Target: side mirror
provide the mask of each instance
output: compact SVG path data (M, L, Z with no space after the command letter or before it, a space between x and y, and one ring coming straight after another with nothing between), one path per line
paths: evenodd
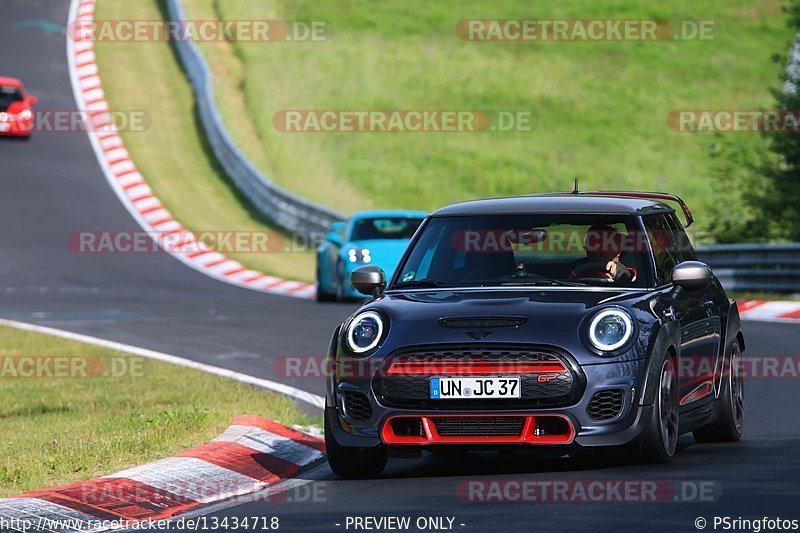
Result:
M38 103L38 98L35 96L30 96L29 95L28 100L29 105L33 105Z
M333 222L330 227L331 231L325 236L327 241L337 245L342 245L342 235L340 232L346 227L347 223L345 221Z
M705 288L710 284L713 278L713 274L712 270L707 264L697 261L686 261L679 264L672 269L671 275L673 284L680 288L689 291L697 291Z
M367 265L355 269L351 274L350 280L352 285L359 293L371 296L377 296L382 293L386 284L385 273L381 268L375 265Z
M341 246L342 245L342 241L340 233L338 231L334 231L329 233L326 235L326 240L331 243Z

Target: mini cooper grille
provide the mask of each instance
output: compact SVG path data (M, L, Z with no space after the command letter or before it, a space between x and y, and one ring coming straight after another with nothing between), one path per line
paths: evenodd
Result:
M423 350L402 354L388 360L385 364L387 368L396 363L457 363L470 364L497 363L501 364L552 363L563 366L567 371L555 373L529 373L521 374L521 397L517 399L479 400L472 399L462 400L431 400L428 385L431 375L421 374L416 375L379 373L374 382L375 391L387 404L399 406L426 406L435 405L441 409L454 409L468 407L482 407L512 404L523 407L552 406L570 405L576 401L582 392L582 379L571 370L567 361L555 353L542 350L484 346L477 347L472 346L461 349L452 348Z
M521 434L526 417L514 417L437 417L432 419L438 433L443 436L473 436L477 435L488 436L517 436Z
M344 392L343 397L344 411L347 418L360 421L367 420L372 417L372 409L368 399L364 394L357 392Z
M624 400L624 391L620 389L601 390L595 394L590 402L587 410L591 419L597 421L603 421L610 420L618 416L622 411Z
M442 326L453 328L492 328L515 327L526 323L526 318L506 317L471 317L469 318L444 318L439 321Z

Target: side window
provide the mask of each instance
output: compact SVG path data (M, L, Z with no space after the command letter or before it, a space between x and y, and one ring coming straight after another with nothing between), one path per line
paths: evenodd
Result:
M651 215L643 218L645 226L652 249L656 265L656 280L658 285L662 285L670 283L671 270L677 265L680 260L676 244L664 215Z
M697 256L689 238L681 224L679 222L675 214L672 214L667 217L667 222L673 234L678 252L680 262L697 260Z

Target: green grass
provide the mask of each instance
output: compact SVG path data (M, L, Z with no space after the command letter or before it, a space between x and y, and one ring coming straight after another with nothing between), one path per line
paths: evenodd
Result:
M269 232L269 243L278 242L283 237L246 203L216 163L201 133L191 89L169 44L162 42L98 42L95 49L103 86L112 110L146 110L152 118L152 125L146 132L123 132L124 141L138 168L157 195L177 220L192 231L218 231ZM314 265L312 252L289 252L255 253L245 252L225 254L249 267L287 278L308 281L313 280ZM119 1L107 0L97 3L96 19L155 20L163 17L156 0Z
M330 43L203 43L201 47L215 69L217 98L226 122L249 157L281 186L311 199L349 212L372 207L434 208L450 202L478 197L570 189L573 176L580 176L582 188L620 188L665 190L681 194L697 212L701 230L705 225L704 215L717 199L712 193L710 151L714 142L762 143L758 135L737 133L717 137L674 132L666 125L669 111L679 109L750 109L772 105L769 87L777 86L778 67L770 55L787 51L795 32L786 27L781 0L720 2L685 0L661 4L641 0L629 1L533 4L514 0L405 1L327 0L185 0L189 18L326 20L333 32ZM310 134L277 132L271 123L277 110L296 109L451 109L532 110L537 118L532 132L468 134ZM656 42L582 42L487 43L459 41L454 31L458 21L465 18L642 18L715 20L713 41Z
M30 490L88 479L168 456L206 442L224 430L235 415L250 414L264 416L289 425L317 422L298 411L289 399L226 379L163 363L130 356L99 347L0 326L0 362L8 357L75 356L99 358L105 367L133 369L120 377L36 378L18 378L3 364L0 379L3 400L0 406L0 497L12 496ZM90 362L86 368L101 368Z

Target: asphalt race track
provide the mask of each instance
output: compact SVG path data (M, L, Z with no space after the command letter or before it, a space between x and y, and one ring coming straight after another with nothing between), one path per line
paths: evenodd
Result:
M68 250L68 233L83 230L136 230L140 229L117 199L97 165L87 137L84 133L39 133L28 141L0 139L0 250L0 317L51 326L161 351L269 379L280 380L321 395L322 381L314 379L287 380L273 371L273 360L284 355L323 355L334 326L353 309L353 304L325 304L247 291L208 278L164 254L79 254ZM393 460L381 480L338 481L327 471L313 485L316 497L291 491L285 501L249 503L216 511L216 516L278 516L283 530L345 530L347 516L411 516L413 524L418 517L452 517L454 530L597 531L696 531L695 519L704 517L711 531L713 516L800 518L800 422L797 406L797 379L751 379L747 384L747 422L743 442L731 445L698 445L688 436L682 440L680 453L670 466L627 465L623 459L548 460L516 455L425 456L422 461ZM67 69L64 34L52 29L67 20L68 0L6 0L0 30L0 74L22 78L31 93L39 97L38 110L67 110L75 107ZM521 481L564 480L568 481L611 480L656 481L671 484L686 482L713 487L712 501L641 503L543 503L539 502L475 503L460 498L456 489L469 480L501 480ZM797 355L798 330L792 325L749 322L745 324L749 355Z
M271 297L223 284L188 268L166 254L79 254L68 249L68 235L75 231L136 231L141 229L117 199L98 166L85 132L42 132L28 141L0 138L0 226L4 229L0 242L5 256L0 266L0 317L33 322L140 346L267 378L272 377L271 359L279 355L324 355L334 328L354 305L319 305L293 298ZM76 109L66 63L65 35L29 25L31 19L66 24L68 0L12 0L6 4L0 45L3 55L1 71L24 80L30 92L39 97L38 111ZM321 383L305 383L297 386L321 392Z

